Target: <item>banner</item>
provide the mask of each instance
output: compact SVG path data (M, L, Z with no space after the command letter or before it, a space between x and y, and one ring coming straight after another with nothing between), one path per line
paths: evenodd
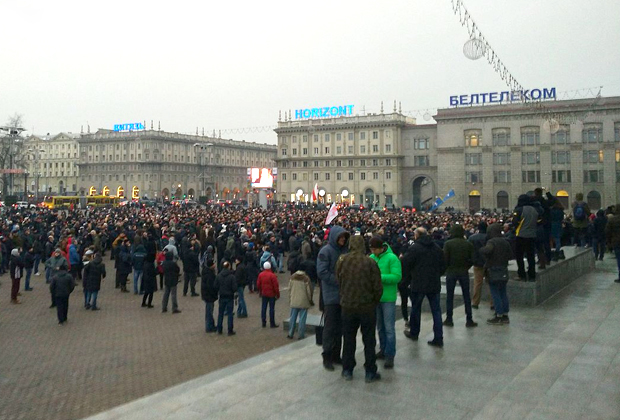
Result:
M441 205L451 198L455 196L455 193L453 189L451 189L444 198L443 201L439 196L429 210L431 212L435 210Z
M331 207L330 208L325 221L325 225L329 225L337 216L338 215L338 211L336 207L336 203L333 203Z

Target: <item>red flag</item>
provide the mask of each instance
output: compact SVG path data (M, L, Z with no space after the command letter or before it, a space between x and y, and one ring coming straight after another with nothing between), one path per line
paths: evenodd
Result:
M316 182L313 190L312 193L312 201L318 201L318 185Z

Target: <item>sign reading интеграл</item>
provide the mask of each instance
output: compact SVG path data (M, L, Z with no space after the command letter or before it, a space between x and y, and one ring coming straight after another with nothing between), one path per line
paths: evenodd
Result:
M337 106L327 107L313 108L299 109L295 111L295 119L325 118L344 116L351 116L353 109L354 105L346 105L342 106Z
M126 124L115 124L114 127L114 131L130 131L145 130L144 124L142 123L130 123Z
M521 102L556 99L556 87L550 88L515 91L511 91L493 92L464 95L458 95L450 96L450 106L475 105L489 103L504 103Z

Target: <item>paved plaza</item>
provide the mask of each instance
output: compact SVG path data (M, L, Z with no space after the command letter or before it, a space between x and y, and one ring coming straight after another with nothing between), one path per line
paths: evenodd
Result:
M616 276L615 260L605 259L594 272L580 278L541 306L530 308L512 308L510 325L505 327L489 326L483 323L476 329L466 329L462 307L455 310L455 327L445 330L445 346L442 350L429 347L424 342L432 336L430 317L425 313L420 342L407 341L402 335L403 321L398 321L396 368L392 372L382 369L383 381L367 385L363 380L360 340L358 348L358 365L352 382L345 382L338 372L327 372L321 367L320 352L311 339L293 343L95 416L89 420L147 419L151 420L238 419L492 419L576 419L608 420L620 418L620 285L613 283ZM482 306L474 315L480 322L490 315Z
M170 387L290 343L282 329L262 329L260 319L260 300L256 294L246 295L249 317L239 320L235 317L236 336L230 337L204 333L204 304L199 297L182 297L182 283L178 288L181 314L161 313L161 291L154 294L154 309L141 308L142 297L115 289L113 264L107 253L105 259L108 277L103 282L98 301L101 310L97 312L83 310L83 294L81 284L71 295L68 322L65 326L58 326L55 309L49 309L50 297L44 276L32 277L34 292L22 292L22 305L10 305L10 278L6 273L0 279L0 420L31 419L69 420L82 418ZM276 303L276 316L279 323L287 317L289 311L287 290L283 290L281 299ZM288 275L280 275L281 288L288 287Z

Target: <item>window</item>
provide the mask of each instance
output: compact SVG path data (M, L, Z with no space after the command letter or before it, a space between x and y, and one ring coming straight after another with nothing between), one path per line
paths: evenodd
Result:
M302 138L304 143L307 143L308 139L308 136L307 135L303 135Z
M336 153L338 154L342 154L342 147L340 146L339 145L336 149Z
M372 166L378 166L378 160L376 159L372 159Z
M378 136L378 131L373 131L372 134L372 139L376 139L380 138Z
M392 162L391 158L387 158L386 161L386 166L391 166L392 164Z
M525 165L536 164L540 163L540 153L538 152L522 152L522 164Z
M319 161L314 161L314 167L319 167Z
M336 175L336 179L337 181L341 181L342 179L342 173L337 173Z
M614 125L614 138L615 142L620 142L620 122L616 122Z
M307 161L303 161L303 167L306 168L309 166L309 162Z
M414 166L429 166L429 156L414 156Z
M603 141L602 130L602 124L595 123L597 124L584 124L582 132L582 143L598 143Z
M391 153L392 149L391 144L387 144L386 143L385 148L386 153Z
M354 161L350 159L349 161L348 159L348 166L350 167L354 166Z
M571 171L569 170L553 170L552 173L552 183L571 183Z
M360 175L360 180L366 180L366 174L365 172L361 172Z
M556 133L552 133L551 136L551 143L554 144L569 144L570 142L570 127L567 125L560 125L558 130Z
M353 154L353 146L348 146L347 148L348 154Z
M325 135L324 133L324 141L330 141L330 134L326 133Z
M325 167L329 167L330 165L330 161L325 161L324 164Z
M494 182L497 183L510 183L511 181L511 172L509 171L494 171Z
M616 150L615 153L615 161L616 163L620 163L620 150Z
M379 178L379 173L377 172L373 172L372 175L372 179L374 180L378 180Z
M353 172L349 172L348 175L348 179L349 181L353 181L354 180L354 176Z
M288 174L284 173L282 175L282 180L285 181L286 181L287 177L286 175Z
M353 139L354 141L354 133L350 132L349 134L348 132L348 140L352 141Z
M496 128L498 129L493 129L492 134L492 142L493 146L506 146L510 145L510 129L506 128Z
M283 148L282 150L281 148L281 154L282 156L286 156L287 154L287 149ZM131 159L133 159L133 153L131 156Z
M330 173L326 172L325 175L325 181L329 181L330 179Z
M313 149L314 155L319 155L319 149L320 148L316 147Z
M373 153L377 153L379 152L378 145L373 145L372 148Z
M420 139L414 139L414 149L418 150L422 150L429 149L429 139L427 138L424 138Z
M366 132L360 132L360 140L365 140L366 138Z
M360 166L365 167L366 165L366 161L365 159L361 159L360 162Z
M292 155L295 156L297 155L297 148L293 148L292 151Z
M603 170L584 170L583 173L584 173L584 177L583 182L586 183L602 183L603 181L603 177L604 173Z
M522 127L521 130L521 146L531 146L540 144L540 131L539 127Z
M481 130L469 130L465 131L465 143L467 147L480 147L482 144L482 134Z
M342 161L341 160L337 160L336 162L336 166L339 167L343 166L342 165Z
M330 148L329 147L325 147L325 154L329 155L330 151Z
M570 152L568 151L553 151L551 156L552 158L552 164L569 164L570 162Z
M293 143L297 143L297 136L292 136L292 141Z
M302 154L305 155L309 154L308 153L308 149L307 148L303 148L302 150Z
M319 136L320 135L316 134L314 136L314 142L318 142L319 140Z
M604 154L602 150L596 151L598 150L585 150L587 151L583 151L583 163L596 163L603 162L603 160Z
M539 183L540 181L540 171L522 171L522 182L527 183Z
M313 176L314 180L317 181L319 180L319 175L318 173L314 173Z
M293 172L292 175L292 179L293 181L297 180L297 173Z
M365 154L366 153L366 149L365 145L361 145L360 148L360 152L361 154Z
M385 179L387 180L391 180L392 178L392 173L390 171L386 171L385 174Z
M480 183L482 181L481 172L466 172L466 182L476 183Z
M480 153L467 153L469 154L465 154L465 164L468 165L480 165L482 162L482 154Z
M338 141L342 140L342 138L341 133L337 133L336 136L336 140Z
M496 165L509 165L510 163L510 153L494 153L493 156L493 164Z

